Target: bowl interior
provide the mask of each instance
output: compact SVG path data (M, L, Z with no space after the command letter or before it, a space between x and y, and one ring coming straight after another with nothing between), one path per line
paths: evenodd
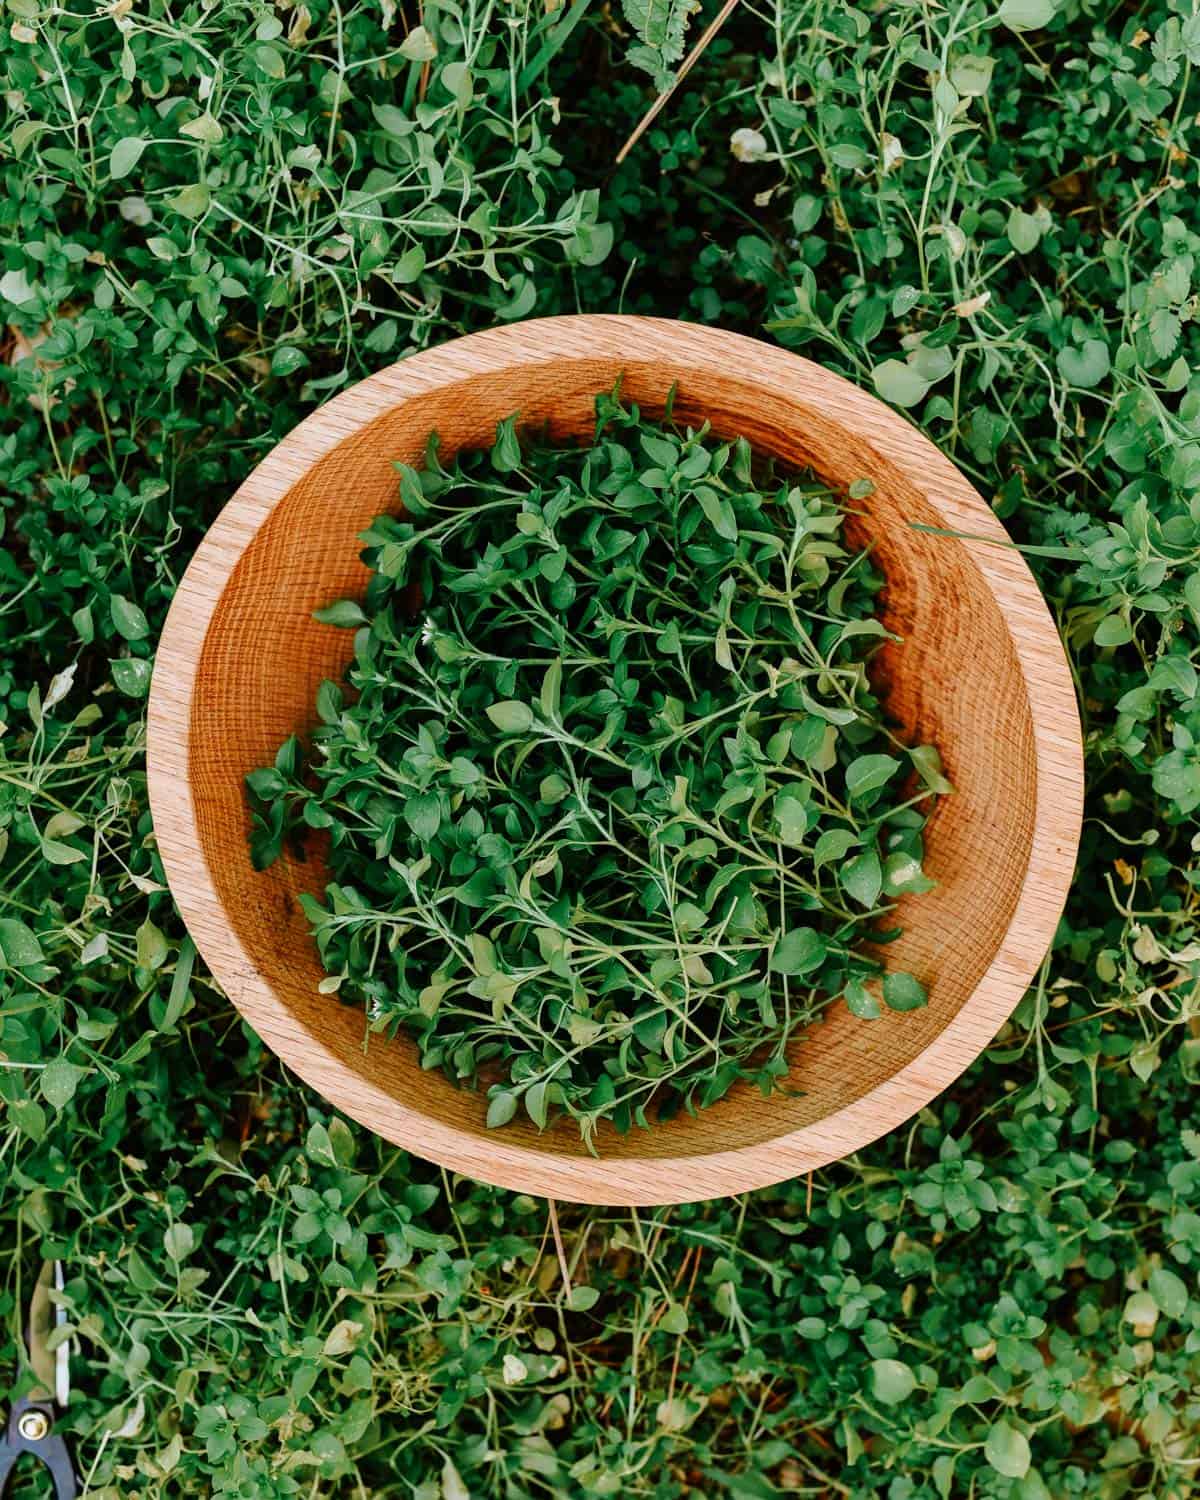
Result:
M264 979L287 1014L292 1048L312 1039L361 1080L432 1124L484 1136L482 1099L419 1067L412 1044L375 1037L364 1051L362 1014L316 992L323 971L295 895L324 886L320 863L288 861L257 874L248 861L243 776L268 761L283 738L314 723L314 695L322 678L339 678L350 653L349 633L314 622L312 610L364 587L357 535L378 513L399 508L394 459L417 463L431 429L439 432L445 452L489 443L496 422L514 411L564 437L590 430L594 395L623 376L625 395L659 415L674 384L676 417L691 423L707 418L720 435L743 434L758 451L842 486L865 476L875 483L856 530L872 546L887 578L884 619L904 640L876 660L889 708L911 736L937 744L956 793L941 800L927 833L928 866L938 889L902 905L903 937L889 950L894 966L911 969L929 988L928 1008L864 1023L835 1007L795 1050L791 1083L803 1093L766 1099L743 1087L695 1118L682 1116L652 1131L600 1134L602 1157L652 1162L759 1145L835 1115L917 1060L963 1005L998 952L1015 908L1030 857L1036 798L1035 745L1028 697L1010 630L969 549L956 539L913 530L911 522L945 526L936 503L936 478L903 470L844 409L837 381L819 402L735 367L715 374L680 361L583 353L546 364L471 373L403 400L365 423L348 413L346 436L312 463L293 446L294 479L226 580L203 643L191 704L188 770L199 841L216 893L256 978ZM586 1154L568 1121L543 1133L516 1121L503 1135L530 1151L568 1159ZM959 1067L969 1064L982 1041L964 1043ZM389 1120L373 1116L366 1122L388 1136ZM400 1143L421 1152L422 1141L410 1135Z

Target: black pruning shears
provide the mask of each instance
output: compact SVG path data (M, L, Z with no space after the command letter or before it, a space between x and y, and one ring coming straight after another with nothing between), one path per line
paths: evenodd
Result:
M0 1497L7 1495L17 1462L26 1454L43 1463L52 1477L56 1500L76 1500L79 1488L74 1462L65 1437L55 1431L56 1414L67 1405L69 1394L69 1343L61 1336L53 1349L48 1347L52 1334L66 1323L66 1310L51 1299L51 1289L61 1292L64 1284L61 1261L46 1261L31 1296L24 1333L29 1362L38 1386L14 1403L0 1442Z

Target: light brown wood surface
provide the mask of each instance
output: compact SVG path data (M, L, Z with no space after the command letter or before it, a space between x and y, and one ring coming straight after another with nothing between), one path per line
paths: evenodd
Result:
M987 1045L1020 998L1052 938L1071 878L1082 812L1080 729L1069 671L1054 626L1025 563L986 504L945 457L901 416L842 379L779 348L707 327L614 315L536 320L462 338L385 369L329 402L282 440L230 501L198 549L174 600L157 654L150 704L150 789L155 828L171 889L202 956L246 1020L300 1077L355 1120L417 1154L495 1184L587 1203L644 1204L694 1200L766 1185L838 1159L905 1121L957 1077ZM926 839L935 892L902 903L903 936L888 955L927 983L929 1007L862 1023L839 1006L793 1052L794 1098L737 1088L715 1107L622 1137L602 1131L599 1159L589 1156L570 1121L540 1133L528 1121L487 1132L483 1099L420 1067L410 1042L374 1037L365 1051L362 1013L316 991L323 972L295 895L324 887L320 863L289 860L257 874L248 862L244 773L269 761L285 736L313 725L317 684L339 676L351 652L351 634L313 621L313 610L365 586L357 535L380 512L399 509L395 459L416 463L435 428L446 452L489 443L496 421L515 411L563 436L590 430L593 398L617 379L647 413L658 413L676 383L676 417L712 427L842 487L863 476L875 483L857 532L873 545L887 578L883 617L905 640L877 659L889 708L912 735L938 745L957 793L940 801ZM912 529L913 521L990 540L957 540Z

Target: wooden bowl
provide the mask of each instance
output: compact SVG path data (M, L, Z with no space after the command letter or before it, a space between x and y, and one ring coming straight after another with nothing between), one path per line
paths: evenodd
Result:
M704 326L616 315L536 320L461 338L391 366L330 401L281 441L236 493L201 544L179 587L158 649L149 712L150 791L156 834L171 888L200 952L244 1018L303 1080L360 1123L419 1155L491 1183L569 1200L617 1205L689 1201L751 1189L813 1169L858 1149L916 1113L975 1059L1016 1005L1051 941L1070 882L1082 811L1081 736L1070 675L1053 623L1031 575L988 506L937 449L898 414L844 380L779 348ZM888 706L912 737L938 745L956 794L940 800L927 834L927 863L937 890L902 903L903 936L888 955L928 985L928 1007L863 1023L839 1006L795 1048L791 1081L803 1095L766 1098L741 1086L714 1107L624 1136L601 1131L599 1158L589 1155L569 1120L540 1133L528 1121L486 1131L483 1098L419 1067L413 1044L374 1036L365 1051L362 1013L316 991L323 972L296 893L324 888L319 862L282 862L258 874L248 860L244 773L269 761L285 736L312 726L319 681L339 677L351 653L351 634L313 621L313 610L366 585L358 535L378 513L399 508L395 459L416 463L435 428L446 452L490 443L496 422L514 411L564 437L591 429L594 397L618 379L646 413L659 414L673 385L677 418L712 427L842 487L863 476L875 482L857 538L871 541L887 578L884 619L905 641L877 658ZM966 534L960 539L912 529L913 522Z

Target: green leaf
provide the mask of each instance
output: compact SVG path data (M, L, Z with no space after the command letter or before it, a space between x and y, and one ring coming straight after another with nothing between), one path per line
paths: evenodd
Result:
M185 935L180 946L167 1002L157 1029L164 1033L172 1031L182 1017L192 1006L190 983L196 956L196 948L190 936Z
M913 975L903 971L886 974L882 987L884 1000L890 1009L898 1011L909 1011L921 1008L927 1004L927 994L924 988Z
M626 20L632 27L641 45L630 49L628 56L629 61L651 73L661 88L670 77L670 68L683 58L688 24L695 7L694 0L622 0L622 10Z
M50 864L58 866L68 866L86 861L88 857L87 850L44 836L40 843L43 856Z
M870 157L862 147L852 142L837 142L829 147L829 156L834 165L848 171L860 171L869 165Z
M844 865L839 874L839 879L843 889L857 902L867 908L874 907L881 894L883 882L882 869L878 854L873 850L867 850Z
M486 1126L490 1129L498 1128L510 1122L516 1114L519 1102L518 1096L510 1091L501 1090L492 1095L488 1104L486 1116Z
M892 316L896 319L904 318L921 300L921 293L917 287L906 284L897 288L892 297Z
M1159 1309L1164 1315L1178 1319L1182 1319L1187 1309L1189 1297L1187 1285L1177 1274L1165 1267L1156 1267L1150 1274L1148 1281L1148 1289Z
M678 1336L688 1333L689 1319L687 1310L682 1304L672 1301L667 1307L660 1320L660 1326L665 1333Z
M68 810L63 810L53 815L46 824L44 834L46 838L63 838L72 836L85 826L83 819L73 812Z
M426 267L426 256L424 248L417 244L408 248L393 264L391 271L391 279L395 285L408 285L417 281Z
M348 1168L353 1165L357 1154L357 1141L351 1127L339 1116L334 1115L330 1120L328 1127L328 1133L335 1161L339 1167Z
M674 922L678 931L687 934L702 930L707 925L708 917L704 909L695 903L685 901L677 904L674 909Z
M913 746L909 751L909 755L920 776L923 783L928 789L940 794L951 794L954 789L952 783L944 776L942 761L938 750L932 745Z
M875 1399L887 1406L897 1405L907 1400L913 1393L917 1386L916 1376L909 1366L898 1360L890 1358L880 1358L871 1363L871 1389Z
M732 505L708 486L703 485L696 488L695 495L707 520L718 536L725 540L736 541L738 534L738 528Z
M282 377L290 375L307 366L309 362L304 352L295 346L284 345L276 348L272 355L270 368L272 375Z
M869 1020L878 1018L881 1013L877 999L860 979L851 979L846 985L842 994L851 1013L858 1018Z
M498 972L498 964L495 947L491 940L477 930L469 935L468 943L472 958L472 966L477 974L485 977Z
M6 271L0 278L0 297L19 306L24 303L33 301L37 294L23 269Z
M395 105L384 103L372 103L371 109L374 119L386 133L400 139L404 138L416 129L416 122Z
M860 842L858 835L851 830L834 828L822 833L816 843L813 853L814 867L819 870L825 864L839 861Z
M602 264L611 252L615 239L615 227L611 222L600 221L592 223L581 223L577 226L574 237L565 248L565 253L572 264L590 267Z
M569 1310L577 1312L587 1311L594 1307L600 1299L600 1292L596 1287L588 1285L579 1285L572 1288L567 1300L567 1306ZM661 1324L665 1329L665 1321Z
M907 408L916 405L924 399L930 388L930 382L923 378L912 365L889 358L873 368L872 377L876 392L884 400L896 406Z
M1052 20L1056 12L1055 0L1002 0L998 13L1000 21L1012 30L1019 32L1043 28Z
M1073 386L1085 389L1093 389L1104 381L1111 369L1108 345L1097 339L1087 339L1081 347L1069 346L1059 351L1056 361L1059 372Z
M783 843L798 848L803 845L808 831L808 812L806 804L797 797L789 794L787 788L774 799L774 814L778 829L778 836Z
M922 894L936 887L936 882L925 875L920 863L913 855L898 851L888 856L884 866L884 889L889 895L912 894Z
M85 1075L87 1070L60 1057L47 1064L40 1074L41 1094L56 1111L64 1108L74 1098L79 1080Z
M673 618L669 623L660 633L655 644L658 652L665 656L682 656L682 641L677 621Z
M1008 1478L1022 1479L1028 1471L1031 1463L1030 1444L1024 1434L1004 1419L993 1424L989 1430L984 1446L984 1456L995 1471Z
M110 601L111 618L117 631L128 640L133 641L145 638L149 633L150 628L146 615L139 606L118 594L114 594Z
M410 61L420 63L432 62L438 55L437 45L430 31L424 25L417 25L410 30L398 49L401 55Z
M517 415L515 414L497 424L495 442L491 450L491 465L499 474L510 474L519 469L522 461L521 447L516 428Z
M144 698L149 690L152 671L152 663L146 659L129 657L109 660L114 683L120 692L132 698Z
M252 54L256 66L269 77L276 80L284 80L287 71L284 57L276 47L263 43L254 47Z
M1011 212L1007 224L1007 236L1014 249L1020 254L1029 254L1036 248L1041 236L1041 230L1039 222L1035 217L1015 207Z
M45 1138L47 1126L46 1113L34 1099L16 1099L9 1104L8 1111L10 1118L20 1131L34 1141L39 1142Z
M0 969L21 968L42 963L44 956L40 943L34 932L22 920L14 918L0 918Z
M486 709L487 716L498 730L507 734L525 734L532 728L534 721L533 711L527 704L516 700L503 700L489 705Z
M532 277L519 272L512 277L508 285L509 296L498 298L494 309L500 318L507 321L514 321L527 317L534 309L537 303L537 286Z
M823 760L827 743L828 725L822 718L814 716L803 719L794 728L792 734L792 753L800 760L811 764Z
M995 58L986 54L965 54L952 63L949 76L950 82L959 95L970 97L982 97L987 94L994 68Z
M316 698L316 706L318 715L325 724L334 725L338 723L344 703L342 688L336 683L327 679L322 682L318 688Z
M313 612L313 618L318 622L340 628L356 628L368 622L359 602L347 599L342 599Z
M422 843L428 843L434 839L441 824L441 810L440 801L436 794L424 793L407 799L404 805L404 818L415 837Z
M543 678L540 690L539 705L543 717L549 720L557 718L560 706L563 665L561 658L556 657L547 668Z
M180 135L196 140L204 144L213 145L219 144L224 139L224 131L218 120L209 111L204 111L178 127Z
M885 785L900 767L900 761L886 754L868 754L856 758L846 768L846 790L852 800L860 800Z
M168 946L164 935L148 916L138 928L136 934L136 962L139 967L155 970L162 966L169 954Z
M546 1127L548 1117L547 1082L543 1080L529 1086L522 1096L526 1111L531 1121L541 1130Z
M187 184L165 201L173 211L190 220L200 219L210 206L212 199L211 191L204 183Z
M1134 633L1128 620L1123 614L1111 614L1102 619L1096 627L1093 639L1096 645L1102 647L1114 647L1126 644L1133 640Z
M1166 359L1173 353L1178 343L1181 331L1181 325L1179 317L1168 309L1159 308L1150 316L1149 333L1152 348L1159 359Z
M809 973L820 966L826 956L826 944L820 933L813 928L804 927L793 929L782 935L776 944L769 967L775 972L787 975L800 975Z
M570 795L571 789L569 784L560 774L554 773L542 779L539 785L539 797L541 801L549 805L554 805Z
M188 1258L196 1247L196 1237L194 1231L188 1223L178 1222L169 1226L163 1236L164 1249L169 1258L178 1264Z
M130 136L121 138L111 149L109 160L109 170L112 180L118 180L129 175L137 165L147 145L147 141L143 138Z
M331 1167L337 1165L333 1152L332 1144L327 1127L321 1121L315 1121L310 1125L305 1142L305 1155L312 1161L318 1165Z
M440 1487L440 1500L472 1500L471 1493L450 1456L446 1455L443 1460Z

